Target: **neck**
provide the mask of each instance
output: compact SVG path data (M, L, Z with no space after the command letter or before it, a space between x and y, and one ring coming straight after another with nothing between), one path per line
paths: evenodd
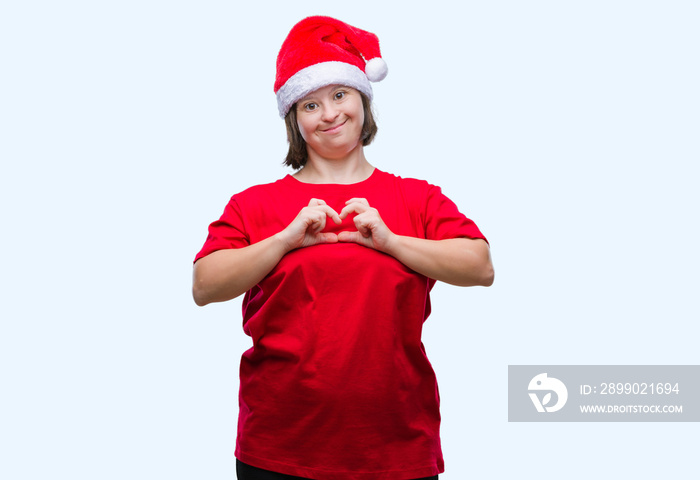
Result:
M309 148L309 156L306 164L301 170L294 174L294 177L301 182L321 184L327 183L340 184L351 184L360 182L370 177L374 168L364 157L363 147L360 143L356 148L351 151L348 155L342 158L332 159L324 158Z

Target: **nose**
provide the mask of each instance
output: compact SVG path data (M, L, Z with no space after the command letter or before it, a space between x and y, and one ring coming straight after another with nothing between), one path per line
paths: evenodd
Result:
M322 119L324 122L331 123L338 117L339 113L338 109L336 107L331 101L322 106Z

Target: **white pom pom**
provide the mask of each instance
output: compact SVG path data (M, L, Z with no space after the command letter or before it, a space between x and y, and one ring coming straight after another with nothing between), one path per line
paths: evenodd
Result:
M380 57L370 59L365 66L365 71L366 75L371 82L378 82L384 79L388 72L388 68L386 62Z

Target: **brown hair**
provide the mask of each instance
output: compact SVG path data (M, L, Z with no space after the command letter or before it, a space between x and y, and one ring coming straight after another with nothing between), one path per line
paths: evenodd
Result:
M306 163L308 159L307 145L303 138L299 129L297 121L296 104L293 104L285 117L285 122L287 133L289 148L284 164L291 167L296 170L302 168ZM365 147L372 142L377 132L378 128L373 116L370 99L364 93L357 91L361 95L364 113L364 121L361 136L362 143Z

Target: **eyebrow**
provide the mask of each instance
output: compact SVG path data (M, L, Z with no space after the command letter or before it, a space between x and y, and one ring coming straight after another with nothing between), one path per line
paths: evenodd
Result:
M298 103L302 103L310 100L314 98L313 95L309 95L305 97L304 97L299 100L298 99Z

